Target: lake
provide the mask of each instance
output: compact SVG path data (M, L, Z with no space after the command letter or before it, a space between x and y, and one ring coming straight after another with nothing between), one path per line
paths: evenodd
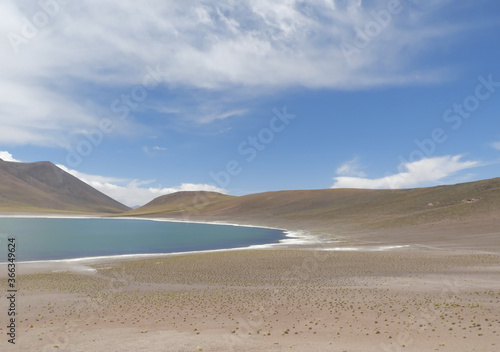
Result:
M134 254L168 253L235 248L266 244L277 243L286 237L284 231L274 229L225 225L174 222L128 219L74 218L0 218L0 242L1 250L0 261L5 263L7 256L7 240L9 236L16 238L16 261L51 260Z

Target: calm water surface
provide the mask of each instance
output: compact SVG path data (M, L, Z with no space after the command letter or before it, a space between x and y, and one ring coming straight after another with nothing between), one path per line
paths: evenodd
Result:
M0 257L0 262L5 262L7 257L7 236L12 236L16 238L16 256L18 261L48 260L131 254L160 253L167 253L245 247L252 245L277 243L284 238L284 232L280 230L260 228L206 224L165 222L144 220L114 219L67 219L23 218L0 218L0 249L3 253Z

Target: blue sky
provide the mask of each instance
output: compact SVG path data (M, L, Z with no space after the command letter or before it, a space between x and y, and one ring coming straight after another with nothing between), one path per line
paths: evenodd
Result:
M282 1L144 1L44 0L38 2L6 0L0 4L0 64L0 159L25 162L48 160L129 206L141 205L158 196L181 190L213 190L235 195L285 189L354 188L410 188L471 181L499 176L500 146L500 39L500 1L405 0L375 1L348 0Z

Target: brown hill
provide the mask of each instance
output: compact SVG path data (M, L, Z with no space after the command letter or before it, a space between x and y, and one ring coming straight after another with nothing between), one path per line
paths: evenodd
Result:
M146 215L150 216L154 215L163 217L167 216L182 217L186 215L193 216L197 214L208 206L213 206L218 203L223 201L238 198L236 197L215 192L199 191L182 191L158 197L140 208L128 212L127 215Z
M129 210L129 208L107 196L75 177L62 170L50 162L21 163L11 162L6 162L0 159L0 211L12 213L19 212L60 212L83 213L118 213Z
M382 234L388 235L405 232L424 237L452 231L469 233L476 232L488 233L496 240L500 239L500 178L488 180L452 185L412 189L390 190L334 189L285 191L269 192L236 197L204 192L183 192L157 198L153 202L126 214L138 216L161 217L189 220L238 222L244 224L254 224L292 229L302 229L321 233L341 235Z

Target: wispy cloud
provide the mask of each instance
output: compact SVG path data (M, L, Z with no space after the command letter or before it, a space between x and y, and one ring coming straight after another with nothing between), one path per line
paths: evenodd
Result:
M227 191L215 186L207 184L182 183L181 185L173 187L152 187L147 185L152 184L156 180L134 180L96 175L90 175L68 168L63 165L57 165L57 166L105 194L131 207L143 205L157 197L167 194L174 193L180 191L210 191L222 193L227 193Z
M234 110L221 113L213 113L203 116L197 120L201 123L209 123L218 120L223 120L231 117L244 115L249 111L247 110L242 109L238 110Z
M347 176L364 177L367 175L361 170L362 168L357 157L355 157L351 160L346 162L339 167L338 167L336 171L337 175L342 176Z
M380 34L350 62L345 57L339 44L353 40L357 30L374 20L373 12L387 8L387 1L375 0L371 2L326 0L304 3L298 0L280 1L231 0L223 2L197 0L188 2L147 0L140 2L129 0L111 0L107 1L83 0L62 5L29 40L14 43L7 40L0 41L2 56L0 91L0 140L6 144L27 144L67 146L69 134L75 129L88 129L96 126L101 118L110 114L109 102L96 98L96 90L118 96L143 82L145 71L153 69L157 81L169 91L180 88L191 92L192 96L202 96L207 92L216 92L237 102L227 110L214 107L209 110L193 109L199 113L186 118L206 123L242 114L247 108L238 105L246 101L236 91L242 88L255 95L297 86L344 89L421 81L439 80L444 76L440 66L424 71L412 64L412 59L434 44L437 38L450 37L459 27L443 29L440 23L432 22L433 12L440 11L440 7L415 8L407 12L402 1L403 11L392 19ZM23 1L5 0L0 3L0 32L5 39L14 35L22 36L23 27L41 8ZM175 114L183 104L171 104L164 99L148 97L147 105L166 105L166 111ZM408 42L416 49L411 51Z
M168 149L163 147L157 146L150 147L148 146L142 146L142 150L144 154L149 155L153 155L159 152L162 152L167 150Z
M375 189L394 189L415 187L433 185L458 172L464 170L477 167L482 164L478 161L462 161L462 155L456 155L454 156L449 156L425 158L418 161L401 164L398 169L402 171L398 173L380 178L372 179L364 177L335 177L333 188L352 188Z
M491 143L491 147L496 150L500 150L500 140L499 142L495 142Z

